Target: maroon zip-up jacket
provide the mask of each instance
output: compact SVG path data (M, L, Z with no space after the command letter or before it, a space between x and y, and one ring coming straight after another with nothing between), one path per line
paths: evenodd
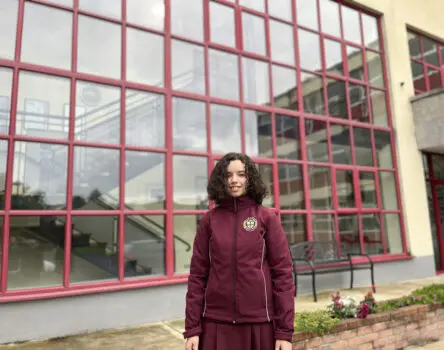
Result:
M248 196L226 199L217 207L207 212L201 221L195 238L186 299L186 316L184 337L188 338L202 333L201 322L202 317L217 321L233 323L245 323L274 322L275 339L291 341L294 328L294 288L292 272L292 263L285 234L276 214L258 204Z

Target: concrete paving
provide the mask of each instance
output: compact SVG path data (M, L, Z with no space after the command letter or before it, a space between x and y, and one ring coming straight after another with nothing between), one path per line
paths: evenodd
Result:
M119 330L99 332L37 342L29 342L21 344L0 345L0 350L10 349L17 350L87 350L104 349L111 350L124 349L177 350L184 350L184 342L182 334L184 328L184 320L173 320L169 321L146 325L139 327ZM434 283L444 283L444 276L437 276L432 278L400 282L391 284L379 285L374 298L379 301L402 297L417 288ZM318 294L318 302L314 303L311 295L300 296L295 299L296 311L311 311L326 307L330 302L330 296L334 291L326 291ZM352 290L346 289L340 291L344 297L351 296L360 301L370 288L357 288ZM444 350L444 341L420 347L410 349Z

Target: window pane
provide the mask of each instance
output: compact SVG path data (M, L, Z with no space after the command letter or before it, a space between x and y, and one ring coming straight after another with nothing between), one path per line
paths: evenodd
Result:
M8 262L7 289L10 290L40 288L55 286L61 286L63 281L64 249L64 245L65 217L41 216L12 216L10 219L10 238Z
M355 254L359 254L361 253L359 229L358 221L358 217L355 215L338 215L338 224L339 228L340 242L346 244L350 249L350 253Z
M346 99L345 82L337 80L331 79L327 79L327 92L328 104L329 116L342 119L348 119L348 112Z
M403 253L403 249L401 228L400 219L398 214L384 214L384 223L385 227L386 239L387 252L391 254L398 254Z
M120 25L118 25L84 16L79 16L79 22L78 45L78 66L77 68L79 72L105 76L107 77L119 79L121 71L121 30Z
M362 222L362 227L364 239L364 248L366 254L374 255L383 254L381 227L380 218L379 214L365 214L361 216Z
M302 214L281 214L281 223L287 238L288 244L290 245L305 242L307 239L306 235L307 231L306 226L306 216Z
M13 59L15 54L16 32L18 12L18 0L2 0L0 3L0 57L9 59Z
M310 195L311 205L313 210L317 210L332 209L332 194L330 172L330 168L326 167L310 166L308 168L308 172L310 187Z
M245 57L242 59L243 67L243 80L244 102L252 104L269 105L270 103L270 96L269 85L270 87L268 64L264 62L257 60L246 58Z
M56 68L71 69L72 22L72 13L70 12L57 9L28 2L25 2L22 46L21 53L21 60L27 62L44 65Z
M151 0L147 2L142 2L139 0L126 0L127 8L126 10L127 22L132 23L143 26L150 27L162 31L164 30L164 25L165 11L164 0Z
M207 193L206 189L208 181L207 160L206 158L189 156L175 155L173 158L173 194L174 208L177 209L189 210L200 209L208 209L208 204Z
M58 145L42 143L24 142L15 142L14 153L14 157L12 195L12 209L23 210L49 210L64 209L66 205L67 165L68 147L63 145Z
M171 32L176 35L192 39L199 41L203 41L203 5L202 0L189 0L185 1L181 0L171 0Z
M173 148L181 150L206 152L207 148L206 111L206 106L204 102L196 101L173 97Z
M312 215L313 239L316 241L320 241L322 242L329 241L336 241L336 231L334 227L334 219L333 215L321 214Z
M349 170L336 170L336 188L338 200L338 204L340 208L355 208L356 204L354 191L354 187L353 172Z
M6 178L7 162L8 146L8 142L5 140L0 140L0 210L4 210L5 194L5 184ZM0 235L2 234L2 230L1 232L3 221L0 221L1 222L0 229ZM14 191L13 194L14 196ZM1 267L1 262L0 265Z
M307 113L314 114L323 115L325 114L324 91L324 86L323 81L321 76L313 75L314 74L301 73L302 87L302 91L304 111Z
M372 112L373 124L380 126L388 126L388 118L385 92L375 89L371 89L371 93L370 97L372 106Z
M133 151L125 151L125 210L142 210L165 209L165 155L161 153L156 153Z
M390 133L388 132L375 130L374 133L375 142L375 146L377 154L378 167L383 168L393 168L392 150L391 147Z
M436 179L440 179L440 180L444 179L444 156L442 155L433 154L432 156L431 154L431 159L433 170L433 178Z
M61 5L69 7L73 7L73 0L49 0L47 1L52 3Z
M217 153L224 154L228 152L241 152L240 115L240 110L237 108L214 104L210 106L211 120L211 148L213 153Z
M266 55L265 36L265 26L264 19L261 17L253 15L243 12L242 15L243 41L243 50L247 51L262 55Z
M126 131L125 141L127 145L147 147L165 147L165 107L163 95L140 91L127 89L126 92L125 133Z
M343 70L343 66L342 49L340 43L329 39L324 39L324 45L326 70L332 74L336 74L343 75L344 71Z
M321 63L320 42L319 35L300 29L298 30L299 50L299 59L301 68L306 69L312 71L320 71L322 68Z
M429 67L427 70L428 70L428 75L430 90L436 89L442 87L441 72L432 68Z
M318 30L317 2L312 0L296 0L296 11L297 21L298 25L301 25L313 29Z
M272 1L268 1L268 11L270 15L284 19L288 21L292 21L292 5L291 7L292 1L290 0L274 0Z
M302 166L295 164L278 164L279 187L280 201L280 210L300 209L304 209L305 205L303 183Z
M265 0L239 0L239 5L247 7L261 12L265 12Z
M373 49L380 50L379 38L378 21L375 17L363 13L361 14L362 18L364 33L364 40L365 46L366 46Z
M121 6L122 0L96 0L92 1L88 0L79 0L79 9L93 13L117 19L121 19L121 10L122 4Z
M74 151L73 190L73 209L78 210L111 210L118 209L119 203L119 182L120 154L119 150L111 149L83 147L75 146Z
M222 5L212 1L210 4L210 33L212 42L232 47L235 47L235 43L236 37L235 32L234 9L231 7Z
M129 215L125 217L124 268L125 278L154 276L165 275L165 217L162 215Z
M395 174L391 172L379 172L380 192L381 200L383 209L390 210L398 210L398 203L396 187L395 178Z
M365 75L364 77L363 59L362 52L361 48L357 48L353 46L348 45L347 44L346 49L348 64L348 68L349 74L351 78L359 80L364 81Z
M278 108L282 108L294 110L298 110L297 97L296 70L276 65L272 65L272 80L274 105Z
M184 274L189 273L191 257L192 257L192 248L194 243L194 239L199 228L200 221L202 220L203 215L174 215L174 248L175 274Z
M210 93L212 97L234 100L239 100L239 77L238 56L221 51L210 49L209 54L210 88Z
M0 66L0 134L8 134L9 129L10 113L11 94L12 86L12 81L13 73L12 69L7 69ZM19 117L17 115L17 120ZM20 102L20 95L19 100Z
M274 189L273 172L272 165L264 164L259 164L258 166L261 177L268 191L268 196L264 199L263 204L264 206L269 207L273 207L275 206L274 197Z
M300 159L300 137L299 118L291 116L280 115L276 115L275 119L277 154L279 158L294 159Z
M349 127L344 125L336 124L330 124L330 130L332 153L332 159L334 163L345 164L352 164L353 162L352 158L350 136Z
M256 157L273 157L272 134L271 117L269 113L253 111L254 110L244 110L244 118L245 140L246 152L249 156Z
M305 141L307 148L307 157L308 161L319 162L323 162L328 163L329 161L328 145L327 128L327 123L317 120L305 119L305 133L306 131Z
M435 66L439 66L439 62L437 48L437 43L433 40L423 36L422 39L424 58L425 62L426 62Z
M369 123L369 111L367 97L367 91L365 86L354 84L349 83L348 88L349 92L351 115L352 120L355 120L360 122L364 122Z
M127 28L127 57L126 70L127 80L139 83L163 87L164 85L164 37L162 36L130 28Z
M362 166L374 166L373 158L373 154L371 136L371 130L369 129L353 127L354 144L355 148L356 164Z
M270 28L271 54L272 61L277 61L291 65L295 65L294 39L293 32L293 26L274 20L270 20L269 24ZM290 14L291 17L291 11Z
M173 89L178 90L201 94L205 94L205 80L204 57L204 48L201 46L184 42L185 41L172 40L172 80Z
M424 68L423 64L417 62L411 61L411 67L413 79L414 87L415 90L424 91L426 90Z
M382 60L381 55L367 50L366 53L367 66L368 76L369 83L374 86L379 87L384 87L384 78L383 73Z
M329 34L337 37L341 36L340 26L339 11L339 6L335 1L331 0L320 0L319 5L320 3L321 24L321 28L323 33Z
M121 98L120 88L87 82L77 81L75 128L75 139L90 142L105 142L111 144L116 144L120 143L120 121L121 109L120 96Z
M119 221L118 216L72 216L71 245L71 267L70 276L71 284L109 280L117 280L118 276L118 256L119 236L118 232L119 228Z
M344 35L344 39L355 43L362 46L361 35L361 27L360 23L359 12L356 10L346 6L341 6L342 14L342 19Z
M375 174L372 172L359 172L360 182L360 191L362 203L362 208L377 208L376 186L375 179Z

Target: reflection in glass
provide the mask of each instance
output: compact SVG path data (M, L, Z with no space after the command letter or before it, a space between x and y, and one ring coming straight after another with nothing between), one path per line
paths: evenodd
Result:
M164 30L164 25L165 11L164 0L151 0L147 2L142 2L139 0L126 0L126 6L127 4L126 12L127 22L132 23L143 26L148 27L162 31Z
M362 223L362 227L364 242L364 248L366 254L375 255L383 254L381 227L380 218L379 214L363 214L361 217Z
M380 193L382 205L383 209L388 210L397 210L398 208L397 192L396 191L395 174L392 172L379 172L379 177Z
M289 164L280 163L278 166L280 209L283 210L290 210L305 209L304 192L303 178L302 171L302 166L298 164Z
M0 57L13 60L15 53L16 34L18 13L18 6L19 2L16 0L2 0L0 3Z
M235 47L235 41L236 37L235 30L235 20L234 9L231 7L219 4L213 1L211 1L209 5L210 7L210 31L211 41L215 43L224 45L232 47Z
M181 0L171 0L171 30L172 34L184 37L198 41L203 41L203 4L202 0L189 0L185 1Z
M375 17L367 15L368 14L362 13L361 14L364 32L364 44L368 47L376 50L380 50L379 38L378 21Z
M426 182L427 195L428 203L429 215L431 226L432 236L433 248L434 254L435 266L437 270L441 270L440 253L440 245L438 239L439 235L436 221L435 216L436 215L434 206L433 202L432 185L430 182ZM438 230L441 231L443 230Z
M370 84L377 87L384 87L384 80L382 63L382 59L380 54L367 50L366 53L367 66L368 78Z
M131 28L127 28L127 39L126 43L127 47L126 68L126 74L127 80L149 85L160 86L164 86L164 40L163 36L154 34Z
M165 155L161 153L155 153L136 151L125 151L125 209L130 210L143 210L164 209L165 205ZM108 193L115 198L118 198L117 189Z
M283 228L286 235L287 239L289 245L305 242L307 240L306 217L304 214L281 214L281 224Z
M436 179L440 180L444 179L444 157L443 155L433 154L434 155L430 155L433 171L433 178ZM427 167L427 163L425 166Z
M328 106L329 115L332 117L344 119L348 119L348 111L347 107L345 86L346 86L345 82L337 80L331 79L327 79L327 87L326 85L327 90Z
M431 90L442 87L441 73L440 71L429 67L427 69L428 72L429 88Z
M372 109L372 116L373 124L380 126L388 127L388 120L386 100L386 96L384 91L377 90L375 89L371 89L370 97Z
M209 49L208 60L209 58L210 86L210 96L220 98L234 100L239 100L239 75L238 58L236 55L213 49Z
M207 148L206 125L206 107L204 102L197 101L173 97L173 109L172 113L173 125L173 145L174 149L192 151L197 151L206 152Z
M313 210L325 210L332 209L332 194L330 172L330 167L308 166L308 172L310 187L310 194L311 206Z
M0 140L0 210L4 210L5 200L5 188L6 176L7 162L8 146L8 142L5 140ZM3 231L1 231L2 227L0 224L0 237ZM0 221L1 225L4 222ZM14 191L13 194L14 196ZM1 262L0 265L1 267Z
M183 41L176 40L172 40L172 83L173 89L178 90L201 94L205 94L205 78L204 55L204 48L201 46L187 43Z
M374 132L375 144L377 160L378 167L383 168L393 168L393 162L392 155L391 142L390 133L383 131L375 130Z
M369 111L367 97L367 91L365 86L354 84L348 83L348 89L350 101L351 119L361 122L369 122Z
M12 81L13 73L12 69L8 69L6 68L0 67L0 134L7 134L9 130L10 110L11 99ZM17 120L19 117L17 114ZM20 95L19 100L20 102Z
M346 6L341 6L342 14L342 20L344 36L344 39L348 41L353 42L359 45L362 45L361 38L361 27L359 15L359 12L356 10Z
M376 208L377 206L376 188L375 175L373 172L359 172L360 184L360 190L362 205L363 208Z
M93 83L77 81L76 92L75 139L90 142L105 142L111 144L116 144L120 143L120 117L121 113L120 92L120 88L116 87Z
M25 2L23 33L21 56L22 61L34 63L62 69L71 69L71 54L72 32L72 13L70 12L36 4L29 2Z
M165 147L165 108L163 95L148 92L126 89L125 124L125 133L126 131L125 141L127 145L147 147Z
M265 199L264 197L263 205L267 207L273 207L275 206L274 197L274 191L273 170L272 165L266 164L259 164L258 166L261 177L268 191L268 195Z
M331 0L320 0L319 3L320 7L321 23L321 29L323 33L329 34L337 37L341 36L340 24L339 11L339 5L335 1Z
M359 228L358 221L358 217L355 215L338 215L338 224L339 228L340 242L346 244L350 250L350 253L355 254L361 254L360 241Z
M398 214L384 214L384 224L386 237L386 241L387 253L392 254L399 254L403 253L403 246L401 232L401 228L400 219Z
M124 228L125 226L124 257L124 272L125 278L138 277L157 276L165 274L165 217L162 215L127 215L125 218Z
M224 154L228 152L241 152L240 119L240 111L238 108L214 104L210 106L211 120L211 148L213 153L217 153Z
M247 7L261 12L265 12L265 1L263 0L239 0L239 5ZM277 1L279 0L274 0Z
M299 61L301 68L306 69L312 71L318 71L322 70L321 61L320 42L319 35L300 29L298 30L299 56Z
M265 62L244 57L242 58L243 76L243 80L244 102L252 104L269 105L270 103L270 96L269 85L270 87L268 64Z
M243 42L243 50L247 51L262 55L266 55L265 34L265 23L264 18L244 12L242 14Z
M10 219L10 234L8 264L7 289L12 290L50 287L55 286L61 286L63 281L64 251L64 247L65 217L41 216L12 216ZM3 229L3 219L0 225ZM84 272L88 273L88 269Z
M52 3L61 5L69 7L73 7L73 0L49 0L47 1Z
M250 110L244 110L244 119L245 141L246 153L252 157L273 157L272 136L272 132L271 117L269 113Z
M362 128L354 127L353 130L354 143L356 160L356 165L363 166L374 166L373 158L373 154L371 136L371 130L366 128Z
M420 92L426 90L426 85L425 81L426 81L425 77L424 68L423 64L413 61L411 61L411 65L412 75L413 79L414 89Z
M296 71L292 69L276 65L272 65L272 80L274 105L278 108L282 108L294 110L298 110L297 99L297 94Z
M437 44L434 40L430 39L425 36L422 36L422 42L425 62L439 67L439 60L438 55Z
M330 132L332 152L332 159L334 163L345 164L352 164L353 162L352 158L350 136L349 127L339 124L330 124Z
M292 21L292 1L290 0L276 0L272 1L268 1L268 12L270 16L281 18L288 21Z
M177 209L189 210L200 209L208 209L208 198L206 189L208 181L207 163L207 159L202 157L185 156L181 155L175 155L173 158L173 194L174 208Z
M199 228L200 222L203 216L201 215L174 215L174 248L175 274L184 274L189 273L190 264L192 253L192 248L194 243L194 239Z
M276 144L277 148L276 150L278 158L293 159L300 159L300 135L299 118L293 116L277 115L275 117Z
M311 29L318 30L317 2L312 0L296 0L296 10L297 24L303 26L307 27Z
M120 157L119 150L76 146L74 150L73 190L73 209L78 210L112 210L118 208L119 198L119 179Z
M77 68L79 72L86 73L119 79L121 75L121 29L119 25L85 16L79 15L79 21L78 44L78 64Z
M269 25L270 29L271 55L272 60L288 64L294 66L295 64L294 40L293 31L293 26L274 20L270 20ZM290 12L289 12L291 17L291 10Z
M363 81L365 80L363 64L363 61L362 50L353 46L348 45L347 44L346 49L348 64L348 68L349 74L351 78Z
M307 113L312 114L325 115L324 92L324 86L323 81L321 76L305 73L301 72L302 87L302 91L304 111Z
M342 51L341 44L336 41L328 39L324 39L325 61L327 71L333 74L343 75L344 71L343 70L343 64Z
M356 208L356 201L354 191L354 187L353 172L350 170L336 170L336 188L338 200L338 204L340 208Z
M316 214L312 216L313 240L318 241L324 242L329 241L336 241L336 231L334 225L334 216L329 214Z
M409 51L411 58L415 58L419 60L422 58L421 47L420 40L420 36L415 33L411 32L407 32L408 37L408 41Z
M118 260L119 232L118 216L101 216L72 216L71 243L71 265L70 277L71 283L81 283L108 280L117 280L119 267Z
M79 9L100 15L117 19L121 19L121 14L122 4L121 0L96 0L92 1L88 0L79 0Z
M53 210L66 208L67 165L68 147L64 145L16 141L14 149L13 177L12 194L12 209L23 210Z
M307 149L307 160L314 162L322 162L329 163L328 143L327 128L327 123L322 121L315 120L309 119L305 119L305 141Z

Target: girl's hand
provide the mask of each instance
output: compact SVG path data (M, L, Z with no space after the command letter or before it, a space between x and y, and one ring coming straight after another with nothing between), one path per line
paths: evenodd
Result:
M292 344L290 342L283 340L277 340L275 344L275 350L292 350Z
M198 350L199 340L199 336L195 336L187 339L186 344L185 350Z

